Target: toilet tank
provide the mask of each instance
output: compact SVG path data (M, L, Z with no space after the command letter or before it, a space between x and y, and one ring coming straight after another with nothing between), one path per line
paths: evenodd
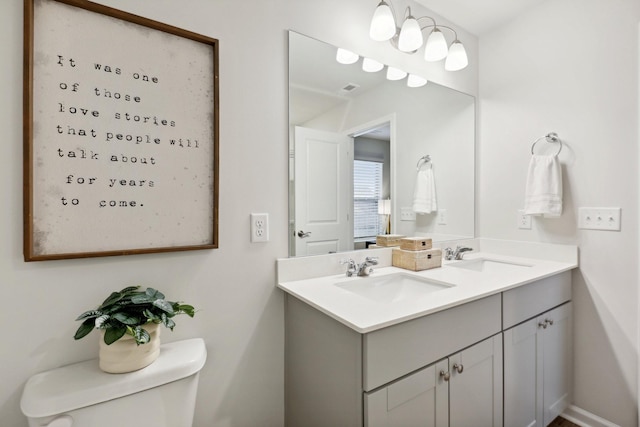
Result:
M206 360L206 349L203 339L195 338L161 345L160 355L154 363L138 371L124 374L109 374L100 370L97 359L66 366L37 374L30 378L25 385L21 401L22 412L28 418L30 427L135 427L145 426L162 427L192 427L199 373Z

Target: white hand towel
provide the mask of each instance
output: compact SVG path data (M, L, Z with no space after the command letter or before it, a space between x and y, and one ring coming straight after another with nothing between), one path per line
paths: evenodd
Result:
M561 164L556 156L533 155L529 165L526 187L524 213L530 215L543 215L546 217L559 217L562 212L562 177Z
M437 210L435 182L432 168L430 167L426 169L418 171L414 190L413 211L420 214L427 214Z

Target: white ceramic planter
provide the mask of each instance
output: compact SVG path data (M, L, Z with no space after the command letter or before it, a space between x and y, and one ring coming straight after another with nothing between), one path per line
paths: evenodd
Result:
M142 327L150 334L150 342L141 345L137 345L133 337L126 334L121 338L110 345L104 344L104 331L101 331L99 346L99 368L105 372L112 373L123 373L135 371L143 368L149 365L156 360L160 352L160 331L159 324L151 323Z

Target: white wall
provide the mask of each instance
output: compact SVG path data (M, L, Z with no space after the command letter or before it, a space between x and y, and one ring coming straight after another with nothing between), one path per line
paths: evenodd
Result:
M275 258L287 256L287 28L363 53L387 59L391 64L424 74L431 79L473 94L477 93L477 40L459 31L472 62L469 68L457 73L445 73L436 65L423 65L422 59L394 52L390 46L368 41L368 22L378 1L345 0L250 0L242 2L231 0L139 0L104 0L100 3L220 39L220 249L210 251L27 263L22 261L22 0L4 0L0 4L0 57L2 93L0 109L3 149L0 159L0 230L0 279L4 303L0 315L3 342L0 346L0 417L2 425L14 427L27 426L18 406L23 384L32 373L97 356L97 336L74 342L77 314L99 303L111 291L132 284L152 285L164 291L168 297L192 303L200 310L194 319L178 319L176 331L163 334L166 342L200 335L206 341L209 357L201 376L195 426L279 426L283 425L283 298L275 286ZM264 244L249 243L249 212L270 212L271 242Z
M391 192L394 208L391 216L393 233L406 235L451 236L455 238L468 238L474 236L474 179L475 105L473 97L433 83L419 88L409 88L402 82L389 82L364 92L344 104L330 110L304 124L308 127L340 133L353 131L366 124L376 123L383 119L393 119L392 133L396 148L392 150L393 175ZM416 174L416 163L426 154L431 155L435 178L438 209L447 209L447 225L438 225L436 213L417 215L416 221L400 221L401 207L412 208Z
M513 22L480 38L480 130L478 188L479 235L485 237L577 244L580 248L580 268L573 275L574 284L575 358L574 375L575 405L622 426L638 425L636 401L637 385L638 220L638 192L629 190L638 187L638 23L640 19L640 3L636 0L548 0ZM515 211L523 206L525 176L533 140L551 131L556 131L565 143L561 156L564 170L564 213L560 219L534 219L532 230L516 230ZM618 206L622 208L622 230L618 232L577 230L577 208L582 207Z

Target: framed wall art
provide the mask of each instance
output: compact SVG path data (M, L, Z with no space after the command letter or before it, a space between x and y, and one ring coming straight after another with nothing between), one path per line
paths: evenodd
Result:
M32 261L218 248L218 167L219 163L218 40L84 0L25 0L24 56L24 256L26 261Z

